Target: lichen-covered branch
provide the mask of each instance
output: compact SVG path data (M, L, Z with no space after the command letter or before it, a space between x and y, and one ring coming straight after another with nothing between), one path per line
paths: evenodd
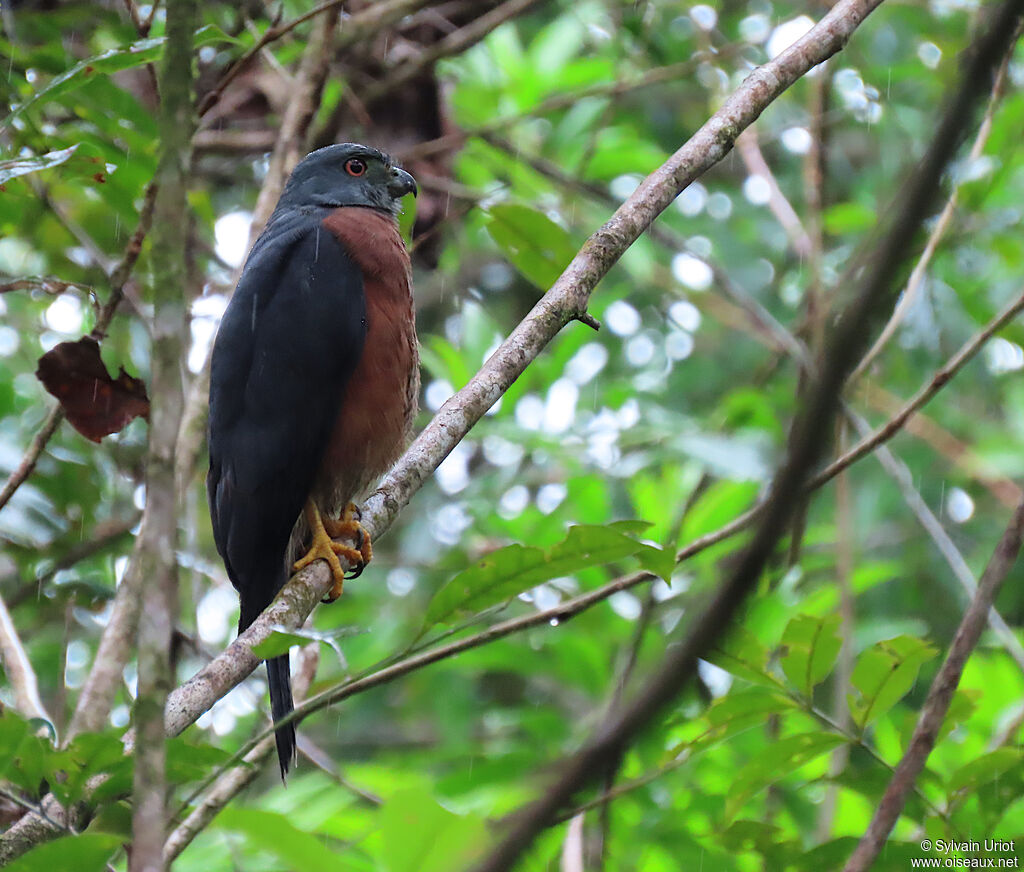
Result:
M138 681L133 717L136 735L132 805L132 846L129 856L129 872L164 872L163 847L168 823L165 739L162 720L166 697L173 683L171 643L178 612L176 544L178 521L175 475L175 448L183 407L182 365L186 335L185 288L188 281L186 251L188 241L187 194L190 141L194 124L192 97L193 34L198 16L198 0L168 0L166 17L167 41L159 76L160 105L159 118L161 153L157 173L158 192L153 217L151 355L151 405L146 473L146 501L136 554L142 584L139 592L146 603L137 623Z

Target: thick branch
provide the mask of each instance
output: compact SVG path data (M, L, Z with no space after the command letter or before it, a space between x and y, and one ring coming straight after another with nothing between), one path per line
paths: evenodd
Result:
M0 598L0 659L3 665L5 676L14 693L14 705L19 712L30 718L41 718L51 723L52 719L46 710L39 695L37 678L5 603Z
M867 872L875 861L904 807L908 795L925 765L946 715L968 658L978 642L994 599L1017 558L1024 533L1024 502L1020 502L980 580L977 591L959 626L944 663L933 681L905 755L900 761L866 832L844 868L844 872Z
M151 324L151 406L146 473L146 502L136 555L139 559L138 572L144 581L140 591L147 605L138 618L138 684L134 712L136 737L133 789L132 848L129 854L129 872L164 872L163 850L168 817L167 810L166 754L162 712L172 683L171 643L178 612L176 544L178 526L175 481L175 446L182 413L183 393L181 365L186 331L184 290L187 284L186 252L188 233L186 193L190 143L194 122L192 102L193 33L198 15L197 0L167 0L167 41L159 77L161 154L156 176L159 187L154 213L154 242L152 251L154 312Z

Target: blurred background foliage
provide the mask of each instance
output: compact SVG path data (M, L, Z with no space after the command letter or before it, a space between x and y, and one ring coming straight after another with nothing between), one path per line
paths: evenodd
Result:
M420 644L549 607L640 566L664 566L664 553L640 550L636 536L669 553L753 506L769 480L800 391L799 373L778 332L813 341L812 288L833 308L851 291L847 275L928 139L980 7L975 0L890 0L871 16L840 55L793 86L757 123L758 148L808 233L821 226L821 250L802 251L774 214L772 184L735 152L689 187L596 289L591 306L603 329L570 324L455 451L376 547L374 563L336 605L313 613L320 651L314 693L366 672ZM427 49L498 4L431 3L379 35L337 52L313 127L313 143L360 140L392 150L421 182L413 244L423 365L422 422L471 375L623 198L697 129L752 68L783 49L825 11L781 0L689 4L598 0L536 2L461 52L396 77ZM815 870L837 868L864 830L967 601L953 571L892 477L870 456L848 473L846 504L830 484L811 499L801 540L778 558L732 639L701 670L702 682L602 780L615 800L585 814L582 843L587 870ZM511 635L334 705L303 722L300 766L284 789L272 765L177 860L176 869L453 870L484 851L492 825L535 794L547 774L654 667L743 542L741 534L664 572L670 578L619 592L572 620ZM4 3L1 88L12 110L0 126L0 283L0 362L0 473L13 472L53 403L33 374L40 353L88 331L109 291L107 276L131 234L158 155L151 62L160 56L163 9L136 7L141 29L120 3ZM140 420L96 446L63 424L0 517L0 589L37 675L54 734L62 736L126 564L141 506L146 424ZM1017 50L981 157L954 167L960 204L905 320L849 396L855 409L880 424L1023 287L1024 55ZM917 493L976 576L981 571L1016 499L1024 466L1024 329L1011 324L891 443ZM249 218L310 22L269 44L204 117L196 142L189 199L192 341L185 376L196 378L246 246ZM1011 837L1024 832L1024 674L1002 642L987 634L969 663L942 740L878 868L905 868L921 837ZM212 544L201 470L182 495L178 675L182 681L233 638L237 601ZM113 750L129 718L135 678L130 665L107 731L58 752L14 712L5 687L0 766L6 794L37 800L59 770L129 777ZM517 544L546 550L565 540L569 525L593 525L597 543L628 539L610 558L504 587L453 613L430 603L446 583L495 549ZM179 799L267 723L262 672L221 701L176 743L171 766ZM202 92L273 23L307 12L305 3L207 2L195 43ZM148 379L146 248L101 351L107 364ZM124 836L123 808L110 802L85 834L30 853L22 868L101 868ZM580 847L571 826L551 827L521 868L554 870ZM1024 616L1023 573L1014 572L997 604L1018 639ZM813 153L824 142L823 203L816 205ZM85 779L73 777L61 789L73 800Z

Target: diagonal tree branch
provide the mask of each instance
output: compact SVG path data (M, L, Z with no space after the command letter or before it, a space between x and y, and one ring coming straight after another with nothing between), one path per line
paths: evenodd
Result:
M977 591L956 632L945 661L933 681L905 755L901 759L866 832L844 868L844 872L867 872L875 861L904 807L907 797L924 767L946 715L966 662L978 642L994 599L1017 559L1024 534L1024 501L1016 509L981 578Z
M952 221L959 200L960 182L954 180L952 190L930 234L924 250L911 273L904 290L890 318L878 337L850 376L851 385L867 370L889 341L916 301L924 284L924 279L932 259ZM967 158L972 164L981 157L992 129L994 114L1005 92L1008 67L1013 54L1012 46L1020 36L1020 25L1011 44L1011 48L1005 55L995 77L986 111Z
M960 551L914 485L909 468L886 446L878 446L874 455L886 472L895 482L905 502L934 543L938 551L969 598L976 596L978 584L973 573ZM1013 631L993 604L988 615L988 622L995 635L1019 668L1024 672L1024 648ZM846 408L845 416L857 431L863 434L869 430L866 422L852 410Z
M855 445L813 477L809 486L818 487L885 442L903 428L913 415L933 398L980 350L992 336L1024 310L1024 292L1002 310L980 331L968 340L932 378L883 425Z
M52 724L53 720L46 710L39 695L37 678L5 603L0 597L0 661L3 665L5 676L13 691L15 708L28 718L41 718Z
M986 90L995 65L1008 44L1024 0L1007 0L993 15L971 47L961 84L946 108L931 144L898 201L899 206L861 283L861 291L844 312L828 345L819 376L812 384L791 433L786 459L775 478L753 540L703 613L694 620L687 636L667 653L663 667L651 677L640 694L614 716L605 720L582 750L567 762L559 776L538 800L523 809L494 850L476 868L477 872L505 872L512 868L543 828L603 769L604 761L617 757L685 687L695 673L698 658L728 629L747 596L754 588L768 560L787 528L801 497L808 475L825 449L820 433L829 431L838 412L841 387L867 341L870 328L890 298L896 274L930 208L944 168L954 156L978 100ZM827 17L849 11L841 1Z

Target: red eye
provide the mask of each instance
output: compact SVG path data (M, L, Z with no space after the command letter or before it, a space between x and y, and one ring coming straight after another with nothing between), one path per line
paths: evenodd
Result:
M367 166L363 160L356 158L348 159L344 166L346 171L352 176L357 177L361 176L365 173Z

